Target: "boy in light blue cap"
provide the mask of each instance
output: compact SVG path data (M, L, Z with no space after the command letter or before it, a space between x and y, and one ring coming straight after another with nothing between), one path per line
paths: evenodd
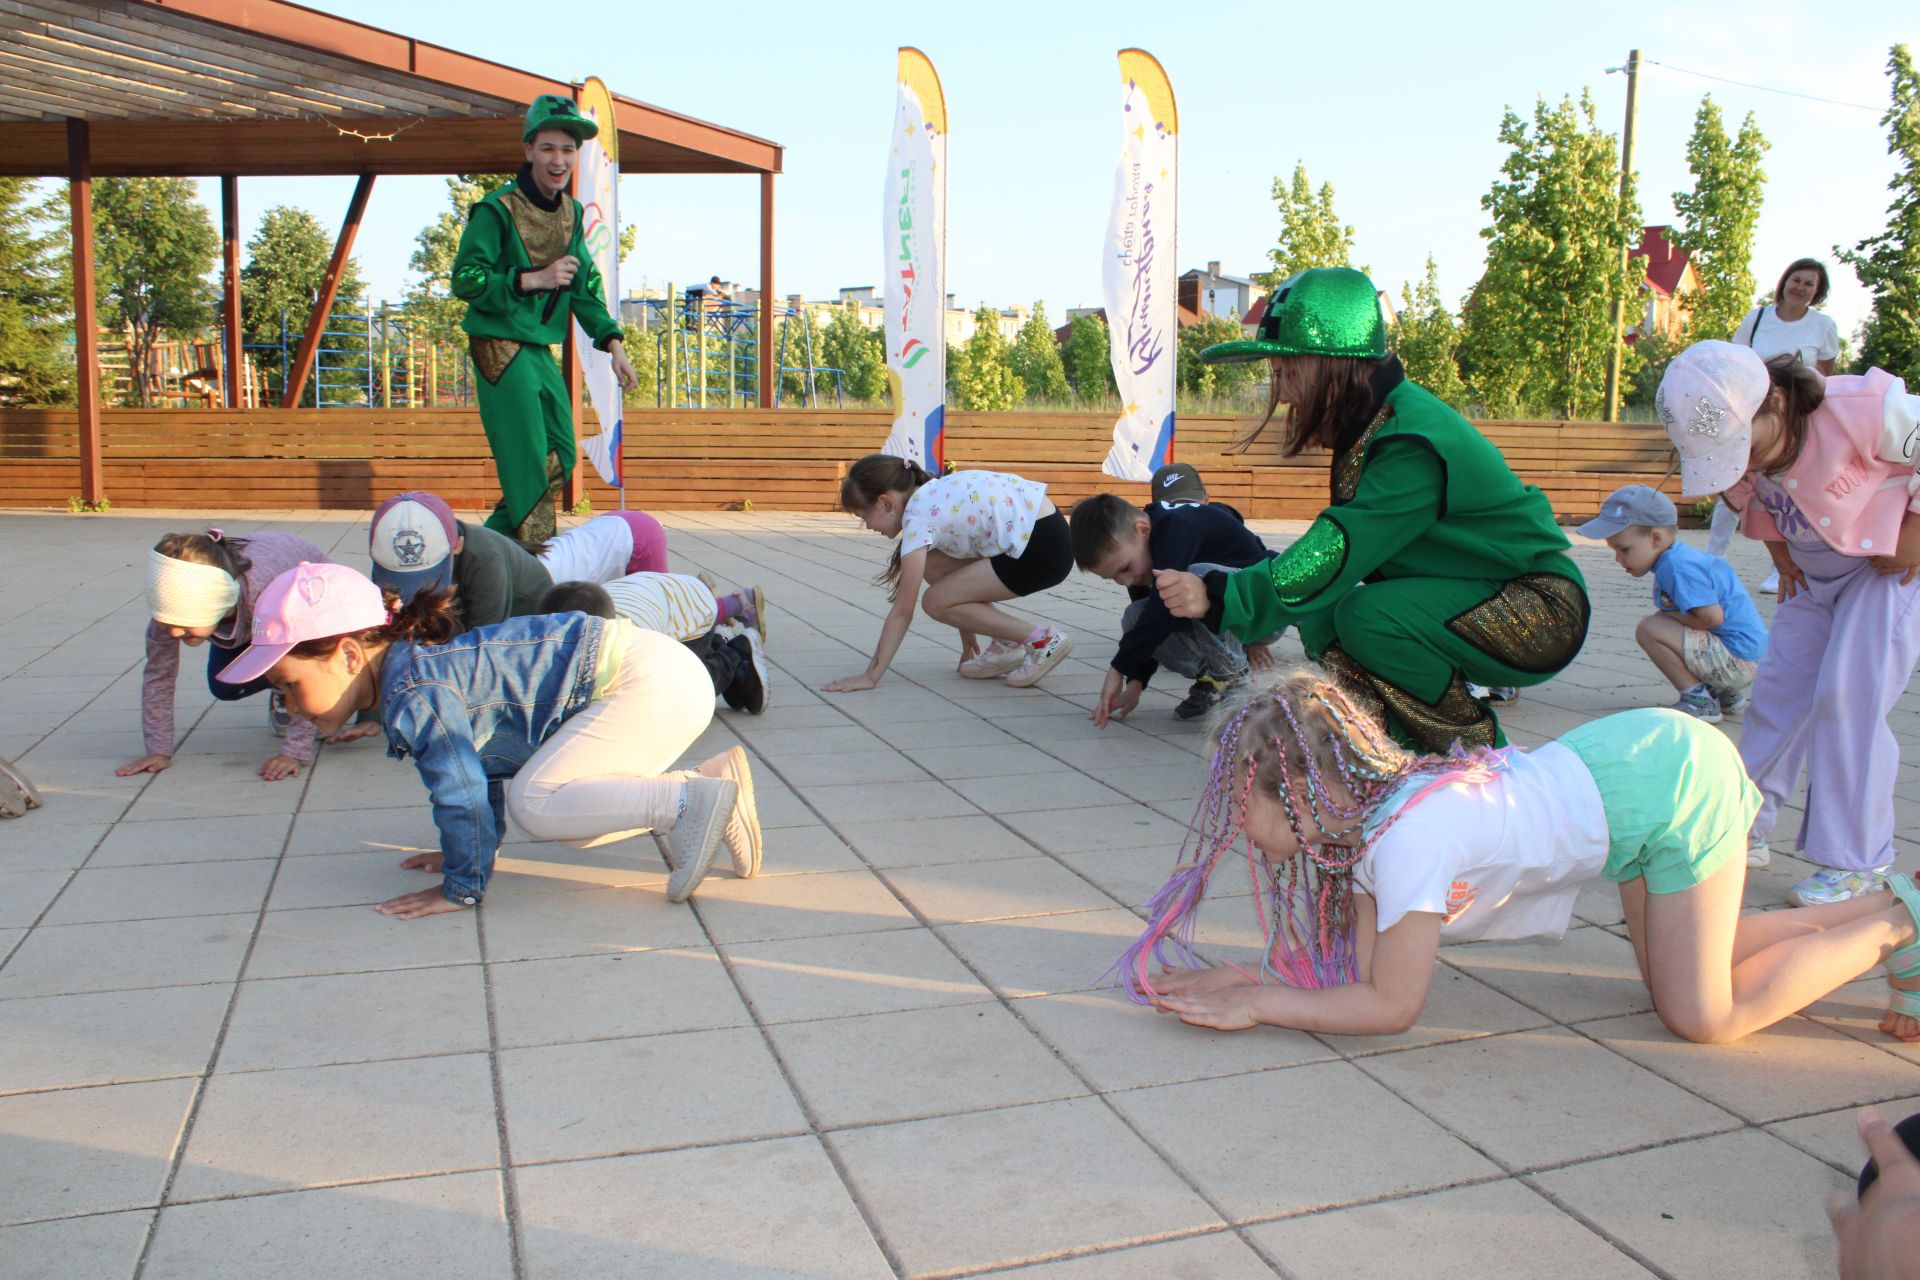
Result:
M1637 578L1653 572L1656 612L1639 622L1635 637L1654 664L1681 694L1673 708L1712 723L1745 709L1758 661L1766 652L1767 630L1747 591L1728 563L1677 540L1677 511L1671 499L1644 484L1617 489L1603 504L1601 513L1577 530L1582 536L1605 540L1621 567Z

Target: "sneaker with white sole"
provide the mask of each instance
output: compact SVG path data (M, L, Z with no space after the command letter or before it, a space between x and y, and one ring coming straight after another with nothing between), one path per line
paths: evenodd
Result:
M1751 693L1746 689L1719 691L1716 696L1724 716L1741 715L1751 704Z
M1502 704L1517 701L1519 688L1512 686L1487 686L1469 682L1468 689L1470 696L1494 704Z
M1788 894L1789 901L1800 906L1829 905L1879 891L1886 886L1886 873L1892 869L1890 864L1884 867L1864 870L1849 870L1834 868L1822 868L1795 884Z
M975 656L960 663L958 667L959 674L969 679L988 679L1003 676L1021 667L1026 662L1026 646L1021 642L995 639L987 648Z
M1759 590L1764 593L1777 594L1779 589L1780 575L1778 570L1774 569L1760 585Z
M278 690L270 690L268 701L268 718L270 730L275 737L285 738L291 717L284 694Z
M722 840L727 823L735 808L739 790L736 782L723 778L694 777L685 781L685 801L682 811L668 834L666 848L672 867L667 886L667 900L674 903L684 902L705 877Z
M1679 711L1708 723L1719 723L1722 718L1722 708L1717 698L1702 684L1697 684L1682 693L1671 709Z
M721 692L730 708L754 715L764 714L769 702L768 674L762 650L755 642L753 633L741 630L725 641L727 647L742 655L745 660L737 670L731 683Z
M753 878L760 869L763 845L762 830L758 821L748 757L742 748L737 745L699 764L698 772L701 777L725 779L735 784L738 793L721 838L730 855L734 872L740 878Z
M1194 681L1185 699L1175 707L1173 714L1179 720L1186 721L1203 717L1226 696L1230 686L1228 681L1202 675Z
M1034 685L1063 660L1071 652L1072 640L1066 633L1049 626L1039 640L1025 646L1026 657L1019 667L1008 674L1007 682L1011 687L1024 688Z
M1765 840L1750 840L1747 850L1747 867L1752 868L1763 868L1770 865L1771 857L1770 845Z

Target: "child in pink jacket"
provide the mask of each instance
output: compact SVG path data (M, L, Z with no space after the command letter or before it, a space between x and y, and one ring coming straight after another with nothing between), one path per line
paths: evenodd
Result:
M1893 862L1894 796L1900 747L1886 720L1920 659L1920 474L1916 474L1916 446L1920 444L1920 400L1883 369L1823 379L1791 355L1763 362L1748 348L1711 340L1688 347L1664 374L1655 404L1682 459L1683 488L1688 495L1720 492L1748 475L1754 492L1743 513L1743 532L1764 542L1781 575L1780 604L1772 621L1769 648L1756 676L1740 753L1764 799L1750 837L1750 865L1766 861L1766 841L1781 805L1806 770L1808 795L1798 850L1821 869L1796 884L1789 896L1800 905L1828 904L1878 890Z

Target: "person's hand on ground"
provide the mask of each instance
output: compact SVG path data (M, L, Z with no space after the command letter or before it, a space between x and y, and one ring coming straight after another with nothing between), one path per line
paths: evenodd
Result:
M1262 644L1253 644L1244 646L1250 669L1254 671L1263 671L1272 669L1276 664L1269 645Z
M1203 580L1194 574L1183 571L1155 569L1153 573L1155 587L1168 611L1178 618L1203 618L1208 611L1209 601Z
M980 655L982 648L977 634L964 630L960 632L961 648L959 663L962 664Z
M339 745L372 736L382 731L382 726L378 721L358 723L348 726L325 738L325 742L330 745Z
M1920 1163L1887 1119L1869 1107L1857 1115L1861 1138L1878 1167L1878 1176L1862 1197L1851 1190L1833 1192L1826 1205L1838 1247L1840 1280L1920 1280Z
M115 771L116 776L127 777L142 773L157 773L169 767L171 762L171 755L152 753L143 756L118 767Z
M258 770L259 776L266 780L277 781L298 777L302 762L281 752L269 758Z
M1258 986L1241 985L1186 994L1166 994L1155 1001L1155 1008L1175 1015L1188 1024L1224 1031L1246 1030L1260 1024L1253 1010L1261 990Z
M375 910L381 914L401 920L410 920L430 915L460 911L466 909L464 904L452 902L443 896L438 888L417 891L392 898L376 906Z
M1124 720L1137 706L1144 691L1144 685L1127 679L1116 670L1109 668L1097 703L1090 716L1097 728L1104 729L1111 720Z

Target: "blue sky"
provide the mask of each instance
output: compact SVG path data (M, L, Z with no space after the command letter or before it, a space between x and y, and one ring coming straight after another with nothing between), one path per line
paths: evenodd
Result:
M1604 74L1637 46L1654 63L1641 78L1637 166L1647 221L1671 220L1671 192L1690 187L1684 149L1702 93L1711 92L1734 126L1751 109L1772 145L1754 268L1766 287L1798 255L1823 257L1883 228L1892 166L1878 116L1888 97L1883 67L1891 43L1920 41L1920 9L1896 0L1826 5L1810 27L1807 2L1527 3L1013 3L991 0L920 4L731 2L538 7L568 20L542 30L525 4L491 0L321 0L327 11L566 80L598 75L618 93L772 139L788 148L777 190L777 291L817 297L880 279L879 205L897 45L918 45L940 70L950 110L948 287L964 305L1044 302L1056 320L1067 306L1098 301L1100 248L1118 143L1118 48L1136 44L1158 55L1176 88L1182 122L1178 257L1183 270L1217 258L1231 275L1261 268L1278 229L1268 186L1303 160L1314 182L1332 181L1340 215L1356 228L1355 258L1396 294L1433 253L1450 304L1477 280L1484 255L1480 202L1505 154L1496 137L1502 111L1591 89L1603 125L1617 133L1624 109L1624 76ZM622 285L757 276L757 182L749 177L637 176L622 181L622 215L639 233ZM408 283L413 234L446 203L440 178L380 179L356 251L376 294L397 298ZM341 179L243 179L240 193L247 232L269 206L297 203L337 227L351 184ZM1848 269L1838 267L1828 308L1848 335L1865 314L1867 300ZM1867 112L1702 79L1677 68L1875 107Z

